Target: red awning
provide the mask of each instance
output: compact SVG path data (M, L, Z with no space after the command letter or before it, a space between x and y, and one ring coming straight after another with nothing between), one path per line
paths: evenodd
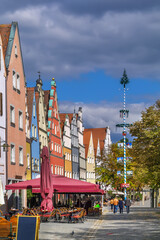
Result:
M99 185L94 184L66 177L58 175L52 175L53 189L53 191L57 191L59 193L94 193L104 194L104 191L99 188ZM20 189L18 190L25 189L32 189L33 192L40 192L40 178L36 178L38 179L27 180L29 181L24 181L12 184L6 185L6 190L13 190Z

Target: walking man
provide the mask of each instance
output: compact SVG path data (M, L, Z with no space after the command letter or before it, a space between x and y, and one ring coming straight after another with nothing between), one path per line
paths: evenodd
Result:
M117 213L118 208L118 204L119 202L117 197L114 198L114 204L113 202L114 206L114 214Z
M120 214L123 213L123 208L124 206L122 198L120 198L119 202L119 206Z
M126 201L125 199L125 204L127 212L127 215L130 211L131 202L129 198L127 197Z

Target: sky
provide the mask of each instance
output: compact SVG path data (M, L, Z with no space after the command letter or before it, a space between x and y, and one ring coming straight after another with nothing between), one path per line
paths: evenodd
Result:
M160 0L140 0L138 1L128 0L36 0L32 1L28 0L24 1L18 0L1 0L0 17L0 24L9 24L14 21L18 22L26 78L28 87L35 86L39 70L41 73L41 78L43 82L43 89L50 89L50 83L53 76L56 80L58 97L59 108L60 112L72 112L81 106L83 111L84 128L103 127L110 127L113 141L117 140L117 136L123 129L116 129L115 125L123 121L119 116L119 110L123 108L123 88L120 84L120 80L125 68L130 82L127 86L126 101L126 107L130 112L127 122L130 123L140 120L142 111L149 106L154 104L159 97L160 81Z

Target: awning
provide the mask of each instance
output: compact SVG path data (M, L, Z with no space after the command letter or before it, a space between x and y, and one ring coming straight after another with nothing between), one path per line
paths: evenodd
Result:
M52 175L53 185L53 191L55 191L58 193L89 193L100 194L104 194L104 191L99 188L99 185L74 179L58 175ZM6 185L6 190L15 190L20 189L18 190L25 189L32 189L32 192L40 192L40 178L36 178L38 179L34 179L20 182L12 184Z

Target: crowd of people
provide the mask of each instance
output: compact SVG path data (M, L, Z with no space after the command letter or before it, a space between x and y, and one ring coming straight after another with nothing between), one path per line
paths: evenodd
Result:
M115 198L111 198L110 202L111 210L115 215L118 211L118 207L119 209L120 214L124 213L123 212L123 209L126 208L127 215L130 211L131 202L130 200L127 196L127 198L128 199L124 200L121 198L118 199L117 195Z

